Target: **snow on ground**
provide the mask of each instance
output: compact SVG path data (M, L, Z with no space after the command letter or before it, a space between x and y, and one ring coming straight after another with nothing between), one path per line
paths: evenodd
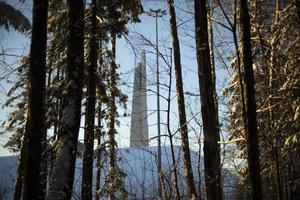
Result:
M3 157L0 157L0 200L8 200L13 199L14 182L16 173L17 167L18 158L15 156L7 156Z
M158 180L157 165L157 147L146 147L144 148L124 148L118 149L118 164L124 171L127 174L125 178L125 186L129 194L128 199L157 199L157 184ZM15 178L17 166L17 156L8 156L6 157L0 157L0 200L5 199L12 199ZM196 152L191 152L191 157L195 180L198 189L200 188L199 185L201 185L202 195L204 195L204 191L203 184L204 186L203 158L199 156ZM162 146L162 166L164 177L170 185L174 181L170 178L173 177L172 169L171 148L168 146ZM234 196L237 191L236 189L238 180L233 174L226 172L224 183L224 189L225 199L235 199ZM175 151L176 164L179 170L179 184L181 192L186 196L186 189L183 166L182 151L180 147L175 147L174 151ZM74 180L74 199L79 199L80 195L82 160L81 158L77 158L76 165L76 170ZM106 155L102 155L104 160L102 169L101 170L101 185L103 185L105 177L105 173L108 168L108 159ZM94 175L97 168L94 166ZM165 187L169 187L167 183Z

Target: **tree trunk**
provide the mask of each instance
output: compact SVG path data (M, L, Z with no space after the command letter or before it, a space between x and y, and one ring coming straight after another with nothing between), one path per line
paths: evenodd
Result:
M55 108L57 113L56 118L53 125L54 126L53 131L53 138L57 138L56 137L56 134L57 136L59 122L61 118L61 99L60 97L56 97L55 102ZM54 165L55 157L55 153L54 149L51 144L49 151L49 171L48 177L51 177L52 175ZM61 76L60 71L60 69L57 69L56 76L56 77L58 80L58 82L62 81L64 79L63 74L63 72ZM53 141L55 139L51 140Z
M171 98L172 80L172 48L171 51L171 59L170 57L171 63L169 67L170 68L169 75L168 95L167 103L168 101L167 108L167 129L169 137L170 143L171 152L172 162L172 170L174 174L174 183L176 194L176 199L180 200L179 199L181 198L178 181L178 168L176 162L176 158L174 148L174 144L173 137L170 126L170 121L171 103ZM171 198L172 196L172 188L171 186L170 196Z
M28 85L29 102L28 109L28 120L25 134L28 134L24 142L25 148L25 154L27 162L25 162L25 171L23 199L25 200L44 199L44 197L39 193L41 165L42 138L46 130L45 127L45 98L46 64L46 55L47 33L47 24L48 2L47 0L38 1L33 1L32 35L30 51L30 55L28 76L29 80Z
M90 43L89 56L88 79L87 94L88 92L87 102L85 124L84 145L83 164L82 175L82 179L81 200L92 200L93 173L93 164L94 142L94 131L95 113L96 91L96 83L95 85L96 80L97 58L98 51L97 34L97 24L96 17L97 7L96 0L92 0L91 11L92 11L91 22L91 26L92 26Z
M282 192L280 176L280 162L279 158L280 152L280 147L278 147L279 143L279 136L280 134L276 132L275 123L274 117L275 117L272 107L275 103L273 100L274 93L277 89L276 85L274 81L277 78L274 78L276 65L276 60L277 60L275 55L277 42L277 39L273 38L271 40L271 53L270 64L268 72L268 96L269 118L269 131L274 134L274 141L272 155L271 155L274 159L274 175L275 179L274 184L276 187L276 196L277 200L281 200L282 198ZM274 26L276 26L279 20L279 15L281 7L281 0L276 0L275 7L275 13L274 11L275 17ZM274 27L272 27L272 32L275 32L273 31ZM277 36L272 36L275 37Z
M47 140L47 131L48 127L47 124L44 132L42 136L42 149L41 164L41 168L40 179L41 177L40 184L40 193L43 199L47 198L46 197L47 184L48 172L48 167L49 163L48 161L50 157L50 146ZM48 68L49 66L49 68L47 72L47 79L46 90L51 87L51 75L53 70L52 66L52 62L50 61ZM49 97L47 93L46 94L46 103L48 102L49 101ZM48 104L47 103L46 105L46 113L50 105Z
M210 54L211 70L212 78L213 96L214 96L216 113L217 113L216 118L217 124L219 124L218 109L218 98L216 88L216 69L215 65L214 46L214 38L213 25L212 21L213 13L211 2L208 2L208 6L207 6L209 9L207 16L208 16L208 32L209 44Z
M26 120L24 130L24 135L23 142L21 148L21 150L18 162L17 173L16 181L14 191L14 200L21 200L22 194L23 185L24 179L24 171L26 160L26 155L24 141L26 141L28 136L28 135L26 132L28 126L27 121L29 120Z
M254 84L254 78L253 67L251 39L250 26L250 19L249 15L248 10L247 0L240 0L240 25L241 36L240 34L242 49L242 64L244 68L245 101L246 103L246 127L245 125L247 135L248 155L248 162L249 176L251 187L251 198L257 200L262 200L262 194L260 176L259 152L258 135L256 113L256 106Z
M197 54L198 70L201 103L202 119L203 123L204 143L204 162L205 172L206 194L208 200L219 200L223 199L222 191L221 178L220 153L220 147L218 143L220 139L219 132L219 128L217 112L215 105L213 80L212 77L212 70L210 58L210 53L208 37L208 31L206 1L196 0L194 1L195 9L196 51Z
M115 134L116 130L115 129L116 109L115 101L116 85L116 65L115 61L116 53L116 34L112 32L112 59L110 72L110 76L109 87L111 91L109 102L109 133L108 131L109 139L109 168L115 170L116 166L116 149ZM108 198L109 200L113 200L115 199L115 195L113 191L116 189L110 187L116 184L110 183L112 185L108 187L109 191ZM110 181L113 181L111 176Z
M176 83L177 99L179 119L180 129L182 141L183 153L184 164L185 168L187 185L188 189L189 199L197 199L197 195L196 190L191 163L189 144L188 131L186 119L185 105L183 89L182 76L181 67L180 52L180 48L177 30L176 16L174 6L174 0L168 0L169 13L170 17L170 23L173 42L174 56L175 73L176 79Z
M69 15L69 34L67 58L66 75L65 79L67 84L65 89L66 93L63 98L62 107L62 113L61 124L58 131L57 138L55 142L56 153L54 166L50 182L50 186L47 198L49 200L57 200L59 199L70 200L72 195L72 190L74 178L77 144L81 115L81 108L82 90L83 80L84 58L84 48L83 44L84 38L84 11L83 0L74 0L68 1Z
M101 146L102 126L102 108L102 104L101 100L102 100L101 94L103 94L103 87L100 86L102 85L99 85L98 88L98 110L97 108L98 116L98 132L96 138L97 136L97 145L98 151L96 157L96 189L95 200L99 200L100 196L99 194L100 186L101 166L101 153L102 149ZM102 84L102 67L103 63L102 50L102 34L100 35L99 48L99 67L98 78L99 76L98 84Z
M100 192L99 194L100 189L100 185L101 167L101 155L102 151L101 146L102 126L101 122L102 120L102 112L101 114L102 105L100 101L98 104L98 110L99 108L98 115L98 123L97 140L97 146L98 150L96 156L96 187L95 196L95 200L99 200L100 198Z
M23 144L21 150L18 163L17 174L15 186L14 191L14 200L20 200L22 195L23 182L24 174L25 157L25 152L23 146Z

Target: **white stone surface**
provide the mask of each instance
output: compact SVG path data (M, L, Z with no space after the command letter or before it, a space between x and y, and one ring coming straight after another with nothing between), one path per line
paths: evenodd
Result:
M134 74L134 87L133 92L132 113L131 118L130 141L130 146L133 147L142 147L149 146L149 137L148 126L147 109L147 105L146 72L146 59L145 52L142 53L141 61L136 68Z

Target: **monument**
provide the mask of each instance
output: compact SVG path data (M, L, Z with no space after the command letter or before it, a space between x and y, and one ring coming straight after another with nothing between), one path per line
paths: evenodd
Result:
M142 147L149 146L148 120L147 113L147 96L146 81L147 83L146 76L146 61L145 52L143 52L141 57L141 61L137 66L135 69L134 74L133 96L132 107L131 121L130 138L130 147Z

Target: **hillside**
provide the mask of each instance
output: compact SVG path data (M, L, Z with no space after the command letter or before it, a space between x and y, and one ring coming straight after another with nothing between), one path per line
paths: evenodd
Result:
M149 147L145 148L124 148L118 149L119 165L124 171L127 174L125 178L125 185L128 192L128 199L156 199L157 195L157 161L156 156L157 154L156 147ZM17 163L17 156L7 156L5 157L0 157L0 199L12 199L15 175L16 175ZM196 152L192 152L191 157L195 180L199 190L199 183L201 183L202 195L204 195L204 190L203 186L204 182L203 173L203 158L200 156L200 166L199 163L199 157ZM171 156L171 148L165 145L162 149L162 163L163 173L167 183L170 181L172 165ZM225 199L232 199L236 192L237 178L233 175L229 173L225 173L226 177L224 181L224 191ZM186 196L186 192L183 165L181 148L175 147L175 152L177 163L179 170L179 183L181 192ZM79 156L77 159L75 177L73 199L79 199L80 193L82 160ZM103 167L101 171L101 184L103 185L105 177L105 171L107 171L107 158L104 154L104 160ZM94 175L95 171L96 167L94 167Z

